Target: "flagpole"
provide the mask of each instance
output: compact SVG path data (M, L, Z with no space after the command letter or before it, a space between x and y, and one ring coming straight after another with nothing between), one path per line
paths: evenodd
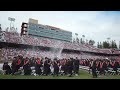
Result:
M76 41L77 43L77 38L78 34L76 33L75 32L76 37Z

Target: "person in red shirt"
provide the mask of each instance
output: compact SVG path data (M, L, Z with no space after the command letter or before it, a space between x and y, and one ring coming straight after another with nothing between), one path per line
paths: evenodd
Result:
M98 71L98 69L99 61L96 61L96 67Z
M109 63L111 64L111 68L114 68L115 62L113 61Z
M18 56L17 59L17 64L16 62L17 72L20 67L21 63L21 60Z

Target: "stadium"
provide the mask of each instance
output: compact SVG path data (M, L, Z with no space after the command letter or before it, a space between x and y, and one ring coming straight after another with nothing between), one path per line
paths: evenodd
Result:
M21 25L21 33L18 33L13 30L9 31L5 30L7 31L1 30L0 33L0 62L3 63L7 63L5 62L12 63L14 59L19 60L20 60L21 64L19 66L18 71L22 69L23 69L22 64L26 58L26 57L29 58L30 62L34 63L35 65L35 60L31 59L34 57L34 58L42 60L44 64L44 60L46 59L51 62L56 63L61 67L67 62L69 62L69 60L74 62L74 58L75 59L79 60L79 68L81 71L81 73L84 72L88 74L89 78L92 72L90 67L91 63L91 62L96 61L101 64L108 63L106 67L105 68L109 67L109 69L98 69L97 67L97 72L96 70L97 75L105 74L110 75L114 78L113 76L116 75L116 67L114 70L114 65L115 67L116 63L118 64L117 68L119 68L120 64L120 54L119 50L111 49L101 49L94 46L90 45L87 43L73 43L72 36L72 32L58 28L53 26L47 25L38 24L38 20L32 19L30 18L28 22L29 23L23 22ZM71 66L68 70L68 74L70 74L75 71L73 70L74 71L71 70L70 72ZM64 69L63 71L60 67L58 73L63 74ZM118 69L117 72L117 78L119 77L120 69ZM75 78L79 79L81 78L75 77L67 77L70 78ZM36 73L35 76L38 78L43 76L36 76ZM34 65L32 65L31 68L32 71ZM33 77L29 76L27 77L31 78ZM55 73L53 72L51 68L51 72ZM35 72L33 69L33 72L31 71L33 73ZM41 71L42 72L43 72L42 68ZM60 77L57 78L60 79L58 78L62 78ZM24 59L23 61L21 60ZM77 76L75 73L74 74ZM8 77L9 77L9 76L5 76ZM12 79L12 76L10 76L11 77ZM103 76L106 77L108 76Z

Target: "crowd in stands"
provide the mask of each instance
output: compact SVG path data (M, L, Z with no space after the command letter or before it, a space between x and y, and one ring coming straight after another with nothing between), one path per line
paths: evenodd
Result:
M12 60L14 56L19 55L23 55L23 57L28 57L26 56L31 57L42 57L40 56L45 57L52 58L56 57L61 58L73 58L78 57L78 59L90 59L105 58L112 58L109 56L104 56L96 55L89 53L85 53L83 52L79 53L67 52L63 52L62 49L57 51L53 50L52 49L48 51L46 50L37 49L33 48L21 48L9 47L5 47L1 49L1 59L2 61L6 61L6 60L10 61ZM117 60L120 60L119 56L111 56L113 57Z
M3 34L4 32L4 42L12 43L21 44L25 44L35 46L42 46L47 47L62 48L67 49L78 50L83 51L94 52L99 53L114 54L119 54L119 51L108 49L99 49L93 46L86 44L80 44L68 42L55 40L46 38L41 38L29 36L25 35L27 36L20 36L19 33L14 32L10 32L2 31Z

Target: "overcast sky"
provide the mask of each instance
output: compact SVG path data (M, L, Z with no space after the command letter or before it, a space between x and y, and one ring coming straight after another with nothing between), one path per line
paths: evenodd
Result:
M101 41L107 40L108 36L109 37L114 40L118 43L119 40L120 42L120 11L0 11L0 22L3 29L10 26L10 21L8 21L8 17L12 17L16 19L14 23L14 25L18 28L18 32L20 32L21 27L21 23L24 22L28 22L29 17L30 18L37 19L40 24L50 25L53 26L64 29L65 30L73 32L73 37L74 35L74 33L78 33L78 37L82 37L82 35L85 35L85 38L89 40L90 39L92 39L96 41L96 42Z

